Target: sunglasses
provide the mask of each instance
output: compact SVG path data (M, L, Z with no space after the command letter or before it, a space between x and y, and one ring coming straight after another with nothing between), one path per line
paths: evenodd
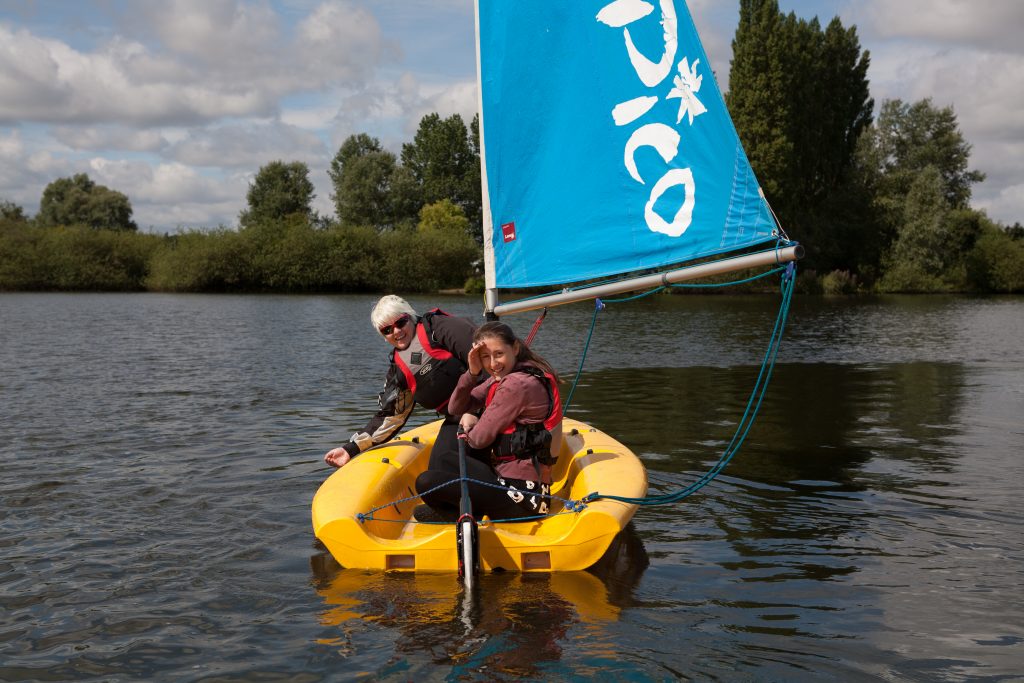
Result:
M379 328L379 332L384 336L392 334L394 330L404 328L406 324L410 321L410 316L406 313L391 324Z

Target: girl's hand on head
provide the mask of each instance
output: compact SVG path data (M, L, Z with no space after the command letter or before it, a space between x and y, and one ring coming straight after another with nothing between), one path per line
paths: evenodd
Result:
M468 370L472 375L477 376L483 371L483 365L481 357L481 353L484 346L482 342L474 342L467 356L468 366Z

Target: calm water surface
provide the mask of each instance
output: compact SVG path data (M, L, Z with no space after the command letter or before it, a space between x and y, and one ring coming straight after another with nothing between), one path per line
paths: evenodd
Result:
M1024 680L1024 521L1024 298L797 299L768 398L743 450L712 485L674 507L645 508L593 571L545 576L489 575L482 578L484 601L465 600L454 576L397 575L341 569L313 538L309 517L311 498L328 473L319 458L367 420L382 379L387 348L367 323L374 297L1 294L0 313L0 680L635 680ZM571 413L626 442L645 461L655 493L679 489L707 470L727 443L757 372L777 303L770 298L662 297L613 306L601 313ZM571 380L591 321L592 303L553 309L535 341ZM413 297L413 304L478 317L477 299ZM525 314L507 319L524 335L534 318Z

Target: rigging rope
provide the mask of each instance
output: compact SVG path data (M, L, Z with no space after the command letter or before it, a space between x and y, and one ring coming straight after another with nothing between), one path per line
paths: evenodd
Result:
M548 308L545 307L534 323L525 341L526 346L530 346L542 323L548 312Z
M781 283L782 299L769 342L759 373L743 414L729 443L716 463L692 484L680 490L664 494L639 498L600 494L596 492L589 494L582 499L584 503L599 499L606 499L640 505L661 505L675 503L696 492L712 481L724 468L740 449L754 422L763 400L773 371L791 303L795 284L796 262L791 262L786 266L775 270L784 270Z

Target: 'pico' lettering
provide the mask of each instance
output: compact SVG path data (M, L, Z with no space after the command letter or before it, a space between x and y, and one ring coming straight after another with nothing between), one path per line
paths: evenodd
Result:
M655 7L644 0L614 0L601 9L595 19L613 28L623 28L623 37L628 57L641 83L649 89L660 85L668 76L678 48L677 16L673 0L659 0L665 50L657 63L650 60L637 49L627 26L651 14ZM651 189L644 213L648 229L674 237L682 236L691 223L696 197L696 184L690 168L669 168ZM678 131L664 123L648 123L637 128L627 141L624 152L624 165L632 178L642 184L646 184L636 166L635 153L641 147L653 147L667 164L677 156L681 139ZM697 96L703 77L697 73L699 58L691 64L685 55L677 65L678 74L673 80L673 88L665 95L666 99L680 99L680 104L676 124L680 124L685 116L692 127L694 118L707 111ZM658 96L644 95L616 104L612 111L612 118L617 126L625 126L645 116L659 100ZM653 209L666 191L676 186L684 188L685 198L671 221L667 221Z

